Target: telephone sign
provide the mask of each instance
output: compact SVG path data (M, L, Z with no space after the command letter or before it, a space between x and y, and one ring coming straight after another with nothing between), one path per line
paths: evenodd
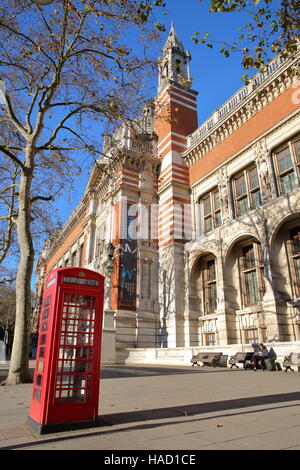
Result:
M61 430L72 429L90 426L97 423L99 398L100 362L103 316L104 288L104 277L98 273L82 268L70 267L52 270L46 280L40 319L39 336L33 385L32 399L28 424L40 434Z

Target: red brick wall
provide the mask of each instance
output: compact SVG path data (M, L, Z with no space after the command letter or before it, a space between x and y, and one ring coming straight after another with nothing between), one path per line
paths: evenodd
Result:
M219 165L232 155L257 138L266 131L298 108L300 104L294 104L292 100L292 94L295 93L295 89L289 88L273 101L255 115L248 121L241 126L223 141L194 164L190 169L190 183L192 184Z

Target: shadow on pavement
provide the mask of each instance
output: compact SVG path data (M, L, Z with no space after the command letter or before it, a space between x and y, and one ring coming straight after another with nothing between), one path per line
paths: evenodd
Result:
M112 414L107 414L102 416L106 423L112 425L160 419L172 418L186 415L190 416L195 415L201 415L207 413L231 410L241 408L280 403L290 401L300 400L300 392L293 392L291 393L283 393L279 394L235 399L213 402L194 404L189 404L167 408L162 408Z
M162 408L101 415L99 417L99 426L107 426L128 424L139 422L141 424L134 426L126 426L121 428L95 431L82 433L74 432L70 435L66 436L56 436L52 438L40 438L35 442L30 442L12 446L2 447L3 450L8 449L27 448L61 441L99 436L107 434L127 431L147 429L169 425L199 421L239 415L257 413L275 409L286 408L300 406L300 392L293 392L270 395L211 402L195 404L188 404L167 408ZM279 404L293 401L299 401L299 404L290 404L260 409L249 409L245 411L239 411L232 413L225 413L228 411L243 408L247 408L266 405ZM172 418L172 421L167 421L152 423L147 423L148 421L157 420L167 420ZM208 413L213 413L220 412L220 414L212 416L204 416ZM186 417L182 420L174 421L174 418L184 417ZM194 420L192 416L198 416Z
M160 367L156 366L124 365L101 365L101 379L127 378L132 377L142 377L149 376L170 375L187 374L196 373L205 373L222 372L233 373L242 369L238 369L232 370L227 368L215 367L217 368L209 367L175 366L164 366ZM0 367L0 382L6 378L9 370L9 364L8 362ZM34 373L34 363L31 362L29 371L33 378Z
M235 371L230 369L224 368L203 367L182 366L182 368L176 367L177 366L172 367L142 366L136 365L138 366L130 365L132 366L122 365L115 365L109 366L103 365L101 368L101 379L121 378L138 377L165 375L189 374L194 373L229 372L233 372Z

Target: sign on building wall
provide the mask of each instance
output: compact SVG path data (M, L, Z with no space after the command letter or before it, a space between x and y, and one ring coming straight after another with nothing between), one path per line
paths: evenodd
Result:
M136 219L136 215L130 215L130 204L127 204L126 212L127 210L126 218L127 222L126 227L126 238L122 239L120 244L121 254L120 270L119 277L120 281L119 302L119 307L135 307L136 303L137 268L137 241L131 229Z

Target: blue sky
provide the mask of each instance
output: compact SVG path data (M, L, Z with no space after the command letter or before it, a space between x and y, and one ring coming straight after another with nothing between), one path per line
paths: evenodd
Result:
M202 37L206 32L210 32L210 38L217 41L233 42L237 35L237 28L242 27L246 22L246 15L241 13L208 13L209 0L202 2L198 0L167 0L167 6L170 13L165 19L168 32L170 23L173 19L176 32L186 48L190 51L192 56L191 67L191 75L194 79L193 88L199 92L198 99L198 112L199 124L206 120L213 111L219 107L234 93L243 85L240 78L244 73L241 63L241 58L239 54L232 54L228 59L218 51L224 46L218 44L212 49L200 44L195 45L191 38L195 32L200 32Z
M209 13L209 1L189 0L166 0L167 8L160 11L157 20L165 22L166 30L162 37L161 43L157 45L157 55L159 56L162 47L167 37L172 20L177 34L186 49L190 51L192 56L191 67L191 75L194 79L193 88L199 92L198 99L198 119L199 125L207 119L213 111L219 107L243 85L241 77L244 73L241 63L241 58L239 54L233 54L227 59L219 51L222 46L217 44L213 50L202 44L195 45L191 38L195 32L200 32L202 36L208 31L212 40L233 42L237 35L237 28L242 27L246 22L246 14L236 13ZM82 178L75 183L76 191L72 191L71 197L67 194L56 202L61 218L64 222L79 202L87 182L90 165L87 160L83 166ZM155 97L156 83L152 93ZM162 14L163 10L167 14Z

